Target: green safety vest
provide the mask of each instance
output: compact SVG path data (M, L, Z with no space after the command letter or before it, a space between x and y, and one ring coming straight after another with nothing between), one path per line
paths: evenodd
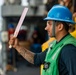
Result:
M76 46L76 39L69 34L69 36L68 34L65 38L64 36L64 40L63 38L59 43L56 44L56 40L51 43L46 55L45 62L49 63L47 62L51 63L50 64L48 68L49 69L44 70L43 68L42 73L42 75L59 75L58 64L59 55L61 50L62 50L63 46L67 45L68 44L74 44L72 45ZM51 49L50 50L50 48L51 48Z

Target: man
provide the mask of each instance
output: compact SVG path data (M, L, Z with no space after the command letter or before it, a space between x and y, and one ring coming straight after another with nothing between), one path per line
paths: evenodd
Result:
M50 45L47 51L46 49L44 52L36 54L31 52L25 48L24 48L20 46L19 47L18 40L16 38L12 37L11 36L11 41L10 39L9 44L11 44L23 57L31 63L37 65L44 64L44 69L43 67L42 75L76 75L76 39L70 35L68 31L69 29L69 23L71 24L75 24L73 20L72 19L72 15L68 8L64 6L58 5L56 5L52 7L50 11L49 10L47 17L43 20L47 20L47 25L45 29L46 30L47 30L49 36L51 37L55 37L56 40L50 43Z

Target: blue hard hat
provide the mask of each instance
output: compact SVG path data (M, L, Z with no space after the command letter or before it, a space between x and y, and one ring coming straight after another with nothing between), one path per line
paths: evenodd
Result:
M72 14L69 9L65 6L59 5L54 5L49 11L46 18L43 20L51 20L60 21L67 22L72 24L76 24L75 23L72 19Z
M8 27L9 28L14 28L14 25L13 24L9 24Z

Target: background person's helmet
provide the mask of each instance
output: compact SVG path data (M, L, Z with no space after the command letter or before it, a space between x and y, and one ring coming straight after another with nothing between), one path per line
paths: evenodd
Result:
M13 24L9 24L8 27L9 29L12 28L14 29L14 25Z
M47 16L44 20L51 20L60 21L67 22L72 24L76 24L75 23L72 19L72 14L69 9L65 6L59 5L54 5L48 13Z

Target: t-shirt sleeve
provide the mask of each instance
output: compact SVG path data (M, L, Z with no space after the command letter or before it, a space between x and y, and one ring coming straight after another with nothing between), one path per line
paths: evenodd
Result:
M61 57L68 71L69 75L76 75L76 47L73 45L70 44L65 46L62 48L61 55Z
M40 53L36 53L34 57L34 65L40 65L44 63L45 58L47 50L47 48L45 51Z

